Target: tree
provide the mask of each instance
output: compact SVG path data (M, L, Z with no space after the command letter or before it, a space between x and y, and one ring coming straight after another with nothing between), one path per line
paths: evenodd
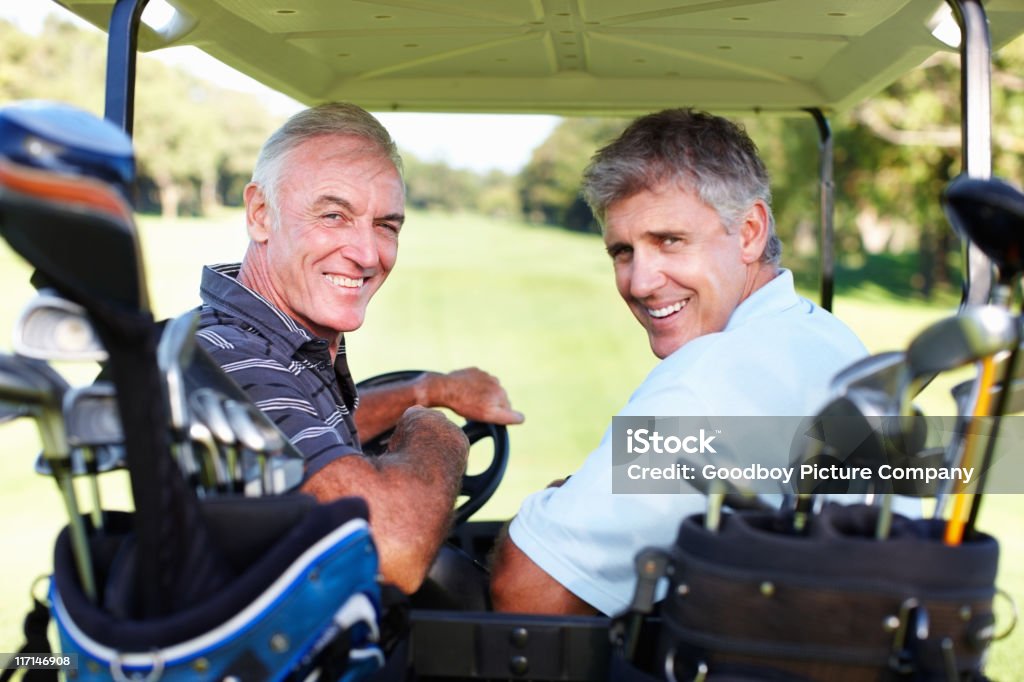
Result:
M927 298L936 287L948 287L952 282L951 258L958 250L957 242L941 209L939 198L947 183L963 169L960 157L960 121L959 58L954 54L940 53L897 81L880 95L852 109L847 119L850 125L838 136L837 148L851 150L837 155L837 177L842 177L842 198L853 214L877 213L880 220L863 221L876 229L882 224L888 250L900 250L900 234L908 235L909 247L918 252L919 268L914 284ZM997 53L992 70L993 94L993 172L1018 183L1022 180L1024 141L1019 135L1024 123L1024 80L1018 74L1024 71L1024 39L1018 39Z
M626 122L620 119L579 118L562 121L533 153L530 160L518 176L518 188L524 215L533 222L559 226L578 231L598 231L593 217L580 196L581 176L594 151L612 140L624 127Z
M403 152L404 174L407 187L407 202L412 207L427 210L441 210L451 212L475 207L478 189L477 177L470 171L453 168L443 161L422 161L413 154Z
M140 187L155 187L158 205L165 216L176 216L184 206L188 212L201 213L220 201L219 186L234 186L240 197L240 177L247 181L260 144L278 122L252 96L216 88L178 68L172 68L149 56L140 55L137 67L135 146ZM26 36L10 23L0 22L0 101L43 99L62 101L78 106L101 116L103 112L103 78L105 71L105 43L102 35L50 17L39 36Z
M43 32L39 38L27 35L8 22L0 21L0 100L7 101L42 98L66 102L101 115L103 107L104 42L100 35L83 31L68 23L50 16L44 23Z
M270 133L282 123L281 117L271 115L253 95L218 89L214 89L209 92L212 99L210 106L219 113L218 135L228 143L218 145L217 178L215 196L217 203L224 205L241 206L243 189L250 179L260 148Z
M164 218L177 217L183 202L191 199L194 208L199 209L192 188L215 175L219 153L219 136L215 111L209 105L208 87L181 71L152 60L139 61L136 95L136 125L134 140L140 171L151 177L156 186Z

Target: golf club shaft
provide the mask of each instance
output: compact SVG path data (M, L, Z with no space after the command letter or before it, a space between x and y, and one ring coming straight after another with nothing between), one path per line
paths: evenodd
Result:
M977 419L989 415L990 390L994 382L995 364L993 357L989 356L982 360L979 378L979 389L972 415L972 419L968 422L961 462L961 466L970 466L974 458L974 451L977 442L978 424ZM944 543L950 546L959 545L963 538L970 505L969 493L965 493L960 485L954 497L952 512L945 528Z
M880 506L876 526L875 539L881 541L888 539L891 532L893 513L892 507L893 501L891 493L884 493L880 495Z
M948 469L958 465L962 458L965 444L965 433L970 424L972 407L977 401L979 393L979 382L975 381L971 383L971 393L965 397L956 396L958 414L954 429L943 460L943 465ZM938 520L945 518L947 499L953 490L954 481L950 480L943 480L938 483L935 499L935 508L931 518Z
M84 522L80 514L70 468L70 460L60 459L51 459L53 474L65 504L69 520L69 531L73 555L85 595L94 604L97 600L97 592L89 544Z
M221 493L227 491L227 477L220 459L218 447L209 429L201 421L193 421L190 427L190 437L193 443L199 445L203 450L199 472L200 484L207 493Z
M813 494L801 493L797 495L793 516L793 531L797 534L803 534L806 532L809 519L814 507L815 499Z
M968 537L974 531L987 478L987 471L991 467L994 456L995 446L998 439L1002 418L1011 392L1010 387L1015 371L1019 355L1019 344L1011 353L1006 365L1006 371L1003 380L1004 390L1000 392L995 409L991 432L980 465L980 470L978 474L977 494L972 497L969 512L965 526L964 532Z
M712 533L717 533L719 529L721 521L721 514L725 496L725 487L717 478L711 485L710 489L707 494L705 520L705 529Z
M93 447L89 446L82 446L81 451L87 476L89 480L92 499L93 504L91 512L91 517L93 526L96 531L103 531L104 527L104 523L101 496L98 481L98 465L95 451Z

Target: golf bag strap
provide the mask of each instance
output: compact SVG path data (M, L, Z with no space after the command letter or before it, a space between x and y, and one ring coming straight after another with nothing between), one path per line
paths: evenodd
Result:
M26 642L16 654L51 654L51 649L47 636L47 632L50 616L49 609L39 600L33 597L33 608L26 616L23 627ZM56 669L39 669L31 668L26 670L22 682L55 682L58 678ZM19 669L11 667L3 670L0 676L0 682L8 682Z

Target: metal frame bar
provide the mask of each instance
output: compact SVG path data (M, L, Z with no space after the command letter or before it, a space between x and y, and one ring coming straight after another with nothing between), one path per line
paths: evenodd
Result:
M137 48L137 39L142 13L149 0L117 0L111 13L108 34L107 65L105 89L105 118L121 128L131 136L133 129Z
M835 249L834 226L834 140L828 119L820 108L810 108L805 110L814 119L819 135L819 173L821 238L820 243L820 295L821 307L828 311L832 311L834 292Z
M992 52L987 18L981 0L947 0L960 27L961 35L960 51L961 63L961 128L963 172L971 178L987 179L992 176L991 69ZM994 271L992 263L973 243L965 242L964 255L964 288L961 305L984 304L990 299L993 287Z

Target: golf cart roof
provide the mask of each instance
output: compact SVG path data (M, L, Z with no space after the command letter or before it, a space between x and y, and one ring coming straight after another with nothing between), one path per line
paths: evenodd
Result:
M159 32L144 26L138 40L142 51L191 44L268 86L308 104L337 99L355 102L371 110L634 115L669 106L689 105L721 112L821 110L839 112L870 96L937 51L950 49L931 34L948 10L944 0L540 0L469 2L465 0L384 0L353 2L332 0L167 0L178 12ZM990 0L985 4L994 48L1024 32L1024 11L1019 0ZM114 0L57 0L73 12L106 30Z

